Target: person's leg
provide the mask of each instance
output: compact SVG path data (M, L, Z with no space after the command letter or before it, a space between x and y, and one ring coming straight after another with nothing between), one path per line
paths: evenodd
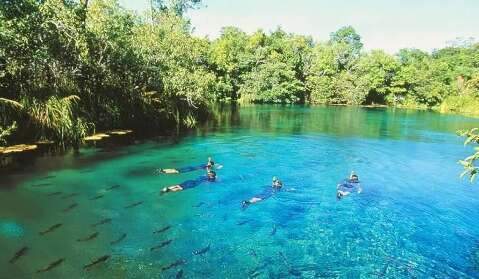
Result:
M249 202L252 203L256 203L263 200L262 198L254 197L250 199Z
M176 192L181 191L184 189L179 185L173 185L175 186L166 187L162 189L161 193L163 194L169 192Z
M160 169L159 171L160 173L169 174L178 174L179 172L178 170L174 169Z
M350 194L350 192L338 190L337 193L337 197L340 198L344 197Z
M250 205L258 202L263 200L262 198L254 197L249 200L244 200L242 203L242 208L245 209Z

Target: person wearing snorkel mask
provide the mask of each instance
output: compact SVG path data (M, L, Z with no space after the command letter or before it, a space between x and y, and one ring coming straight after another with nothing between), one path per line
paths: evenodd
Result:
M276 189L280 189L283 185L282 181L280 181L275 175L272 180L272 187Z
M362 191L358 175L353 171L352 171L348 179L346 179L342 182L337 185L337 199L339 200L344 197L350 194L354 191L358 192L359 193Z

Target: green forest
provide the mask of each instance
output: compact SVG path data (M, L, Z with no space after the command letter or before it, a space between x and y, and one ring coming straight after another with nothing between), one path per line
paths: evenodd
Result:
M303 104L381 105L417 108L429 108L467 114L479 113L479 44L467 43L458 44L429 53L416 49L402 49L395 56L379 50L365 51L359 35L352 26L346 26L332 33L328 41L318 42L307 36L287 33L279 27L273 32L257 31L249 35L236 27L225 27L218 39L200 38L192 35L193 27L184 13L189 9L199 7L200 0L152 1L151 10L143 15L123 9L117 0L8 0L0 2L0 145L46 139L77 146L87 134L108 129L128 128L140 131L147 131L193 126L208 115L211 105L217 102Z

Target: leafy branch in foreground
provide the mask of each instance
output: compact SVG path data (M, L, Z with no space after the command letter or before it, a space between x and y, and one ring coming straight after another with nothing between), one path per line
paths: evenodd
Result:
M469 175L472 183L479 173L479 167L475 166L475 162L479 160L479 147L475 147L476 152L472 155L458 162L464 167L464 171L461 175L461 177L466 176L464 175ZM460 135L466 138L464 145L473 144L479 144L479 128L475 128L468 131L460 131Z

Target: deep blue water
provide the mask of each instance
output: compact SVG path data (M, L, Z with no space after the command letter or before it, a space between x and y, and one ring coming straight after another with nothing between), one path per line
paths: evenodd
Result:
M293 107L253 106L218 112L216 119L176 140L154 141L112 149L83 148L80 154L38 158L33 165L12 174L0 195L0 278L31 278L35 271L62 257L66 261L51 271L34 275L42 278L258 278L479 278L479 186L458 178L462 168L456 162L473 152L454 131L479 125L478 119L416 111L329 107ZM176 168L204 163L209 155L225 167L217 171L218 179L181 192L159 195L161 188L204 175L204 171L175 175L159 175L154 172L159 168ZM346 177L352 169L359 174L363 191L338 201L336 197L336 184ZM241 202L269 188L272 176L278 176L285 184L284 189L270 198L241 210ZM82 266L103 255L112 255L108 261L85 271ZM7 262L24 244L31 250L12 265ZM63 223L62 227L42 237L37 233L57 223ZM75 240L99 231L99 236L91 241L79 242ZM95 227L90 225L108 217L112 222ZM109 244L125 232L126 239L114 245ZM79 203L71 211L63 212L71 203ZM173 240L163 247L149 251L167 240ZM137 202L144 202L134 208L123 208ZM163 233L152 233L170 226ZM41 188L33 185L52 183ZM118 184L120 188L104 190ZM175 261L177 266L166 269ZM204 253L195 255L202 248Z

